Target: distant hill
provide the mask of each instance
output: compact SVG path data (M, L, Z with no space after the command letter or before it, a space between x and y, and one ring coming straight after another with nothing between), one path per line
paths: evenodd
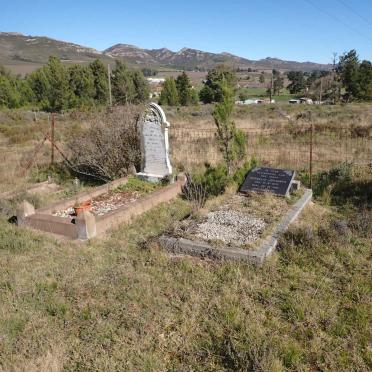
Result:
M68 42L57 40L42 36L27 36L22 34L9 32L0 32L0 63L5 65L17 72L27 72L45 63L50 55L56 56L67 63L80 63L89 62L97 58L107 63L112 62L116 59L122 60L133 66L143 67L180 69L191 70L206 70L223 63L237 68L268 69L275 68L281 70L296 70L309 71L321 69L326 70L330 69L331 65L306 62L286 61L274 58L268 58L256 61L244 58L227 53L212 53L188 48L184 48L177 52L164 48L158 49L142 49L136 46L125 44L117 44L101 52L92 48L87 47ZM23 70L18 67L22 66Z
M101 52L91 48L63 41L55 40L47 37L33 36L28 36L17 33L0 32L0 63L6 66L16 73L27 73L46 63L50 55L56 56L67 63L81 63L93 61L97 58L107 61L113 59L105 55Z

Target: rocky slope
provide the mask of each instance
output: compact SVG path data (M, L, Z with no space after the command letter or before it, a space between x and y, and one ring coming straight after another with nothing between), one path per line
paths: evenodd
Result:
M0 63L9 66L23 64L44 64L50 55L54 55L65 61L78 62L89 62L96 58L109 62L115 59L121 59L131 65L157 68L161 67L190 70L207 70L221 63L228 64L236 68L269 69L274 68L282 70L296 70L311 71L317 69L330 69L331 66L309 62L286 61L274 58L268 58L256 61L244 58L227 53L211 53L189 48L184 48L176 52L170 50L166 48L156 49L143 49L133 45L123 44L117 44L102 52L91 48L42 36L28 36L18 33L0 32Z

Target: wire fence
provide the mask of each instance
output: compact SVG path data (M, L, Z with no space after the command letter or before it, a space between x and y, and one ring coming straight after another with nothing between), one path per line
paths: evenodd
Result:
M347 128L340 128L331 130L320 127L315 127L311 135L311 125L287 128L273 129L242 129L246 135L247 157L254 157L263 165L288 168L296 170L310 169L310 157L312 157L312 171L316 172L329 169L334 166L343 162L351 162L362 167L369 168L372 163L372 139L369 135L354 133ZM199 129L182 127L170 128L170 147L171 157L174 163L187 169L192 169L207 163L215 165L223 161L215 129Z

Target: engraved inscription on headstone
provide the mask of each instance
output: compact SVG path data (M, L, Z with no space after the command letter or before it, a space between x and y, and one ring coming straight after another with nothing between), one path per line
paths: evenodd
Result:
M154 103L151 103L144 117L140 123L141 151L142 149L142 165L141 172L137 175L158 178L162 178L172 173L172 168L169 159L169 154L168 131L169 124L161 107Z
M240 192L247 193L251 191L256 192L271 192L275 194L284 196L289 194L290 187L295 175L295 172L291 170L287 170L272 168L258 167L254 167L249 173L240 189Z

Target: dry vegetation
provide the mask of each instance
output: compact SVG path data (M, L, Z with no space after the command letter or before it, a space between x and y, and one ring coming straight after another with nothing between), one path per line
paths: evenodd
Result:
M314 370L366 371L372 369L371 338L371 227L370 180L350 185L347 199L331 207L315 202L283 238L278 252L260 268L246 265L205 261L187 257L169 256L157 247L155 236L169 229L175 220L180 220L190 213L192 206L181 199L160 206L137 219L130 225L121 227L104 238L84 244L56 240L43 234L18 228L8 223L4 217L0 218L0 355L0 370L54 371L67 370L83 371L90 370L253 370L261 371ZM20 162L15 164L9 149L13 149L18 157L22 150L29 154L47 125L46 117L35 123L20 112L1 112L0 130L2 137L1 191L13 189L25 181L19 174ZM318 112L316 119L332 126L353 121L368 128L371 113L367 106L359 106L312 108ZM58 116L57 121L58 139L62 146L66 138L88 122L89 112L82 117ZM261 126L266 121L273 127L276 122L286 124L271 108L257 107L248 112L238 111L237 118L246 115ZM208 121L207 115L179 112L179 120L171 115L170 122L181 124L183 116ZM39 168L50 157L49 148L45 147L39 159ZM31 126L21 141L18 137L19 126ZM208 201L210 208L219 205L225 196ZM300 108L288 107L286 112L293 116ZM210 108L201 106L198 113ZM46 172L39 169L39 177ZM333 200L328 193L328 203ZM26 182L34 182L31 176Z
M371 106L362 104L345 106L314 106L290 105L237 107L234 119L238 127L246 133L247 141L247 152L249 156L254 156L264 164L281 167L289 167L297 170L308 169L310 141L310 123L314 123L313 156L313 170L319 170L328 169L332 166L343 161L349 161L364 165L369 164L372 157L372 126L371 122L372 114ZM221 159L216 140L213 120L211 116L212 106L202 106L197 110L188 108L175 111L169 110L170 120L174 126L171 135L172 154L175 162L189 169L201 165L206 162L213 164L219 163ZM311 112L310 121L308 115L303 114Z
M0 222L0 264L7 269L0 272L0 368L42 371L59 370L250 370L367 370L371 367L370 340L371 246L367 236L356 226L341 234L331 228L333 222L343 217L315 205L308 215L322 220L321 226L312 228L306 233L295 228L288 233L281 243L281 251L261 268L244 265L203 261L186 257L172 257L145 241L167 228L173 221L186 215L191 208L184 201L178 200L170 204L160 206L138 219L131 226L123 226L107 238L84 245L59 241Z
M310 110L315 128L314 153L315 170L324 169L331 165L346 160L367 164L372 157L371 150L371 135L372 109L370 104L354 104L345 106L295 106L286 105L237 107L234 118L238 127L246 131L248 155L254 155L268 164L291 167L298 170L308 167L309 147L309 124L302 116L303 111ZM0 111L0 176L2 180L0 192L26 185L45 178L44 169L50 158L50 144L45 142L34 162L34 166L25 178L23 168L33 156L35 147L39 144L50 127L47 114L38 113L38 119L35 123L33 113L22 110ZM189 168L202 165L205 161L215 164L221 160L214 134L214 125L211 113L213 108L209 104L197 107L179 108L164 108L171 124L170 134L171 154L175 165ZM68 152L65 145L67 138L78 137L81 129L89 126L96 116L96 112L73 113L56 116L56 140L62 150ZM57 161L62 159L56 150Z

